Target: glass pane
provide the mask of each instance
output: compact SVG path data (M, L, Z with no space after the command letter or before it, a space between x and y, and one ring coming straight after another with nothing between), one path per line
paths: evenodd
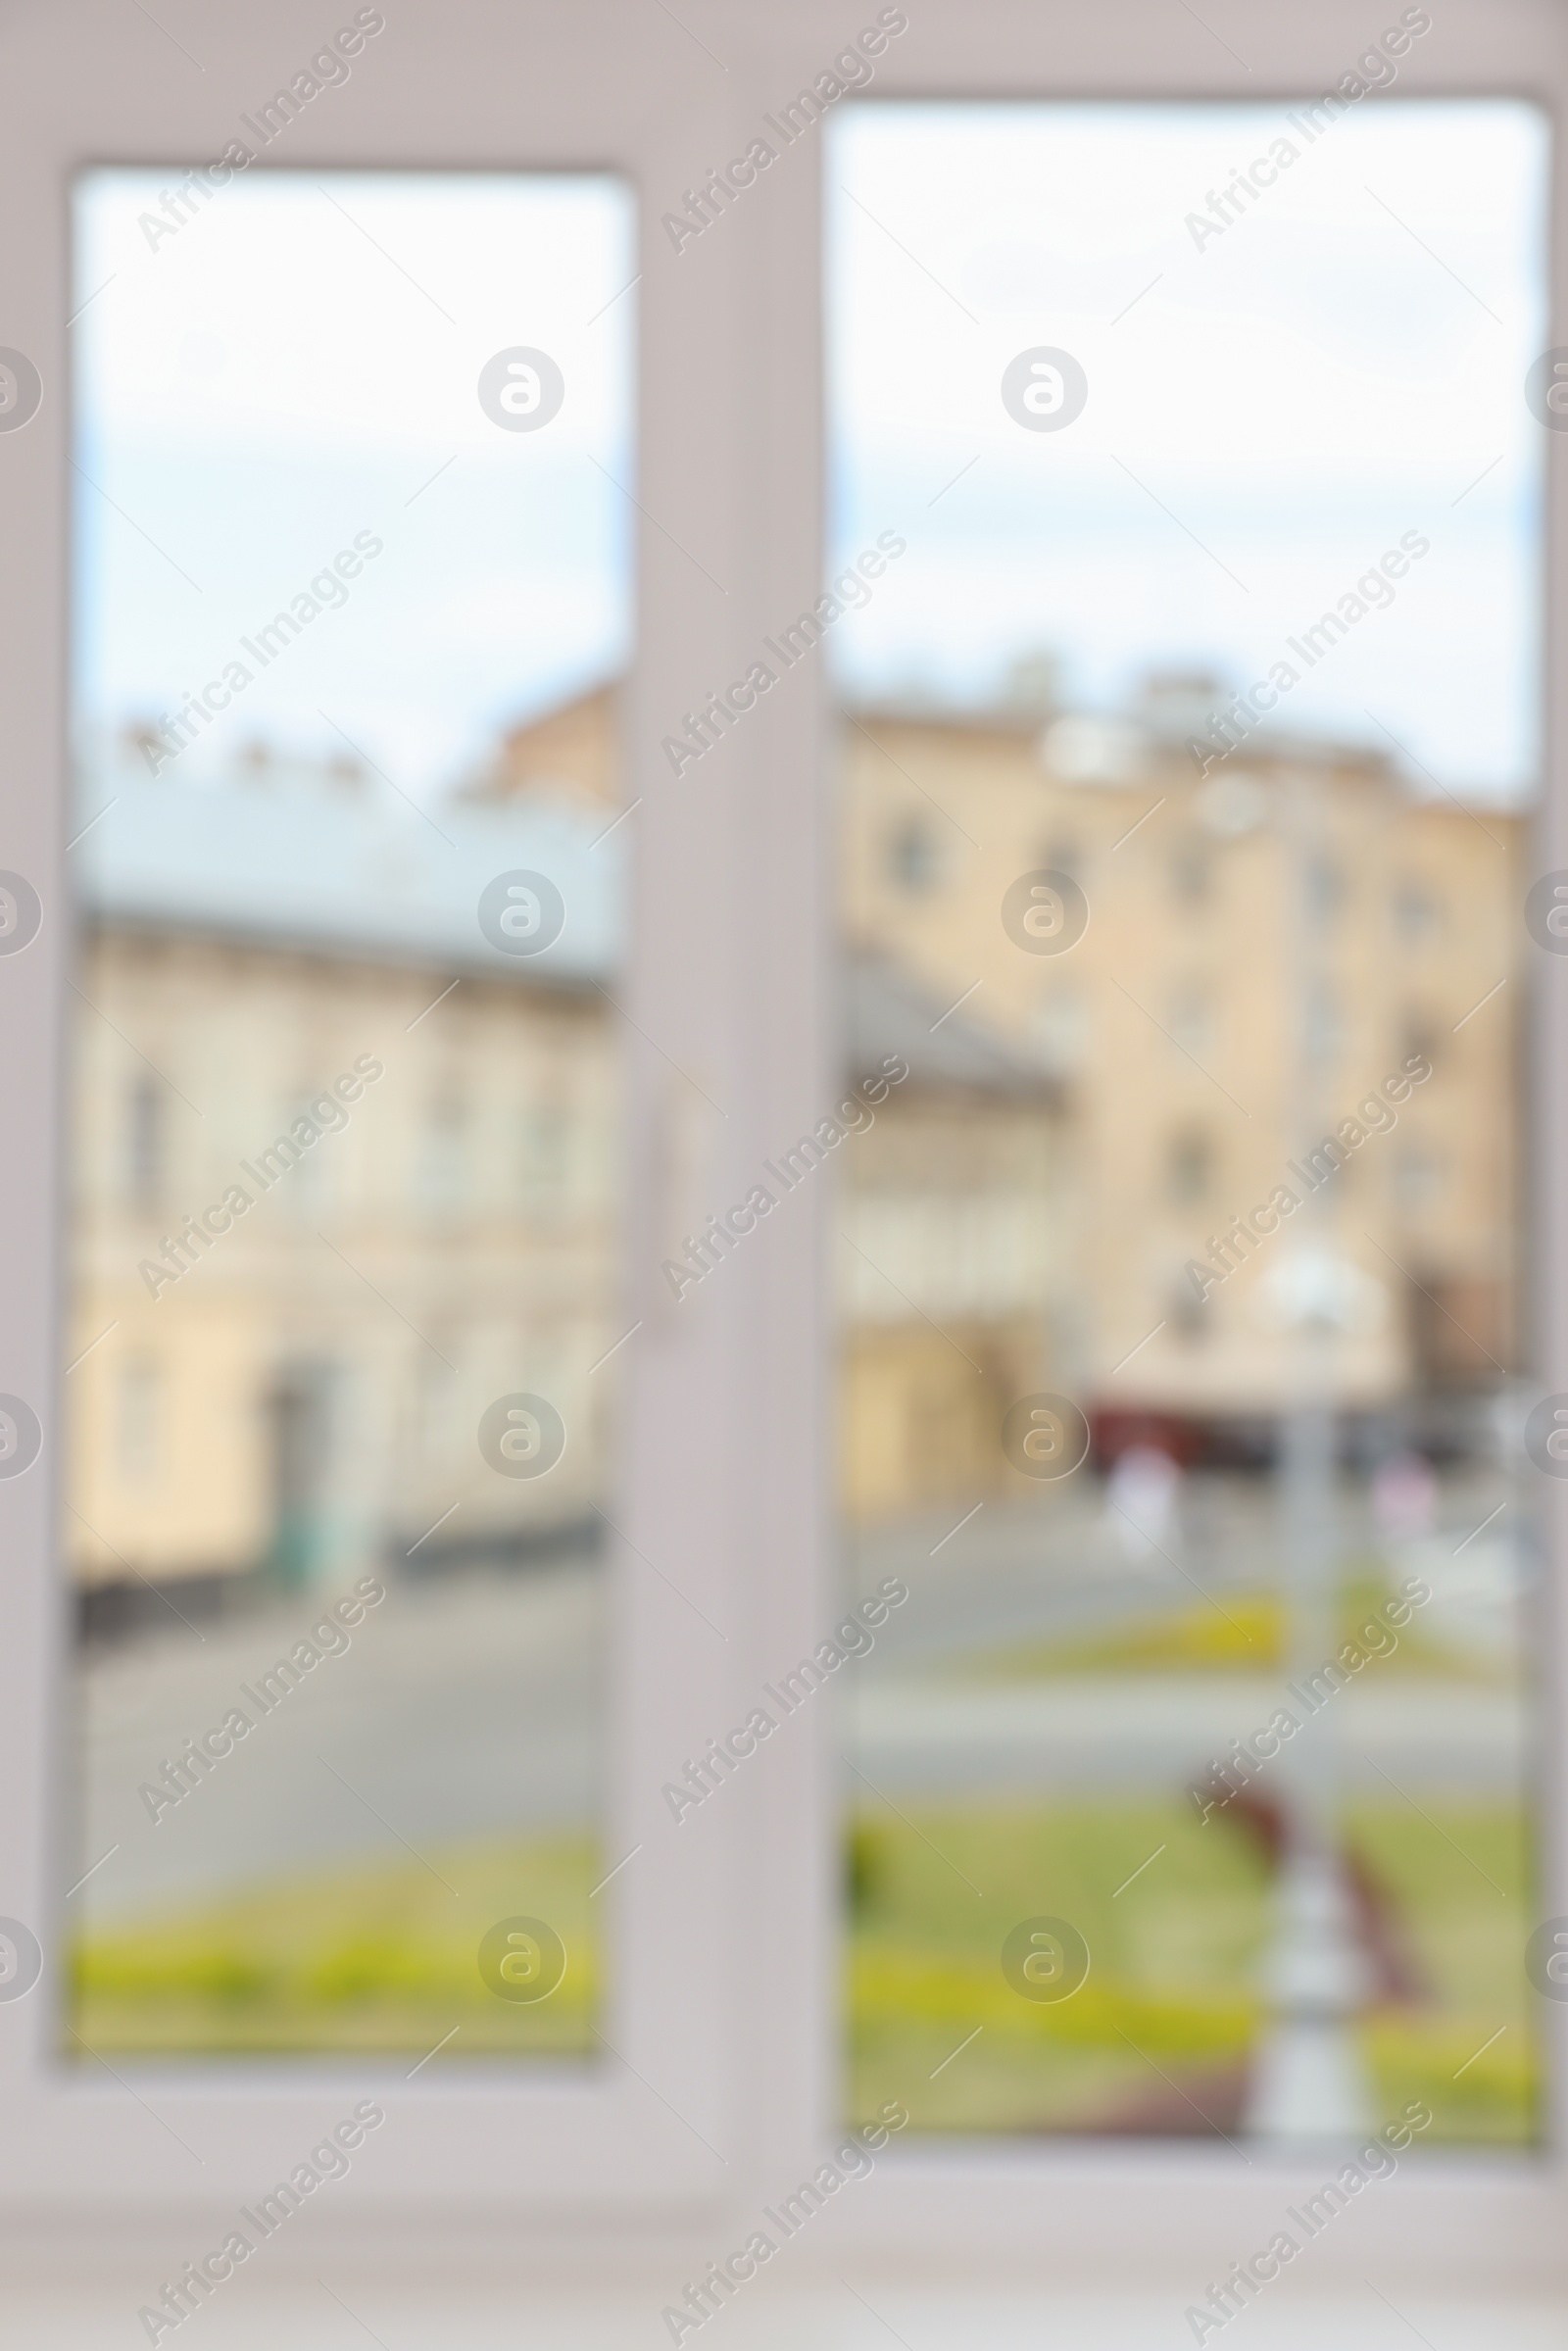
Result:
M1393 2142L1529 2143L1538 2132L1541 2054L1525 1943L1535 1920L1530 1638L1542 1441L1532 1435L1519 1083L1538 704L1540 491L1552 354L1543 365L1546 131L1516 104L1370 103L1398 66L1376 51L1353 94L1300 108L884 106L838 119L828 178L835 577L816 617L840 683L846 1100L839 1249L844 1592L876 1628L847 1634L850 1709L847 2037L852 2111L902 2097L917 2129Z
M599 2002L606 1508L614 1509L620 1079L608 1007L623 934L616 694L630 634L632 209L605 178L253 173L93 171L77 188L74 961L67 1556L79 1628L68 2053L395 2049L437 2058L589 2050Z

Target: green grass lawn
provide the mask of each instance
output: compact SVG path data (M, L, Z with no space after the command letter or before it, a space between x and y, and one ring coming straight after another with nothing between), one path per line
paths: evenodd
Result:
M74 1949L72 2025L90 2049L109 2053L394 2051L422 2056L456 2027L460 2030L434 2064L501 2053L574 2056L599 2050L589 2027L600 2006L601 1954L587 1897L603 1869L597 1839L582 1837L478 1842L430 1850L430 1868L415 1860L281 1881L243 1896L86 1937ZM475 1956L481 1936L498 1921L522 1914L553 1925L568 1954L565 1975L552 1996L533 2005L493 1995L479 1977ZM82 2056L78 2043L67 2037L66 2053Z
M1240 1826L1171 1800L921 1806L906 1819L875 1806L859 1813L851 1832L847 1942L848 2106L857 2115L900 2097L917 2130L944 2131L1092 2131L1152 2095L1199 2097L1249 2058L1259 2023L1255 1964L1269 1926L1269 1872L1256 1844ZM603 1870L596 1841L499 1840L432 1850L428 1860L304 1877L85 1939L74 1952L74 2031L104 2055L384 2051L420 2057L458 2028L435 2066L505 2055L579 2056L595 2051L603 1961L587 1894ZM1425 2141L1530 2144L1538 2125L1540 2057L1520 1950L1532 1920L1527 1822L1515 1808L1432 1802L1422 1814L1402 1802L1353 1804L1346 1832L1388 1894L1423 1978L1421 1999L1373 2013L1361 2029L1380 2117L1424 2097L1436 2118ZM1041 1913L1070 1919L1090 1943L1091 1976L1070 2001L1037 2006L1016 1996L1000 1972L1000 1945L1016 1922ZM495 1922L521 1913L550 1921L567 1948L566 1977L546 2002L514 2005L491 1994L476 1970L477 1943Z
M1541 2004L1525 1979L1522 1949L1535 1921L1531 1826L1522 1808L1432 1803L1419 1814L1408 1804L1363 1803L1348 1807L1347 1833L1406 1922L1431 1999L1426 2005L1385 2010L1370 2022L1364 2037L1381 2097L1390 2112L1412 2097L1425 2098L1435 2115L1430 2139L1531 2143L1541 2128L1542 2055L1538 2038ZM1484 2055L1474 2054L1503 2027Z
M1269 1921L1269 1873L1255 1842L1233 1823L1202 1824L1176 1801L922 1807L906 1820L873 1807L857 1816L850 1838L851 1922L847 1971L848 2110L858 2115L901 2097L917 2131L1092 2131L1152 2095L1195 2094L1250 2057L1260 2020L1254 1974ZM1527 2144L1535 2130L1539 2057L1519 1957L1527 1920L1524 1825L1514 1810L1433 1808L1430 1828L1406 1805L1355 1807L1347 1829L1396 1901L1431 1996L1367 2018L1361 2032L1380 2117L1425 2096L1436 2118L1426 2139ZM1036 2006L1013 1993L998 1964L1006 1932L1032 1915L1061 1916L1078 1927L1093 1954L1089 1980L1069 2001ZM1453 2076L1501 2023L1509 2030L1455 2082ZM1499 1892L1444 1839L1446 1831L1505 1891Z

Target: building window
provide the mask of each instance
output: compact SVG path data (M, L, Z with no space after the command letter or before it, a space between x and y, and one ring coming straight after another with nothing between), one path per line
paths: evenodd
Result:
M900 824L889 838L887 855L889 874L898 887L911 893L923 893L933 888L939 877L940 856L935 839L929 827L919 818L910 818Z
M139 1076L132 1081L126 1100L125 1149L125 1178L128 1197L138 1204L151 1206L161 1198L164 1186L166 1141L163 1092L157 1081L149 1076Z
M121 1479L124 1485L144 1485L153 1481L158 1471L163 1375L155 1362L137 1356L121 1367L118 1391L117 1453Z
M1211 1309L1206 1298L1200 1298L1197 1285L1191 1275L1183 1272L1171 1286L1168 1301L1168 1320L1177 1339L1187 1345L1195 1345L1209 1337Z
M413 1436L415 1450L425 1468L446 1462L457 1450L455 1440L463 1383L455 1365L462 1341L443 1325L418 1353L414 1366Z
M420 1204L432 1217L451 1218L461 1212L467 1196L468 1134L466 1107L454 1098L443 1095L431 1106L420 1148L418 1190Z
M570 1165L570 1127L567 1112L562 1102L550 1101L525 1110L521 1123L521 1187L525 1211L536 1217L549 1219L561 1213L567 1194Z
M1445 1161L1441 1153L1425 1146L1412 1144L1400 1147L1394 1159L1394 1193L1397 1208L1408 1214L1419 1214L1432 1206L1443 1191L1445 1182Z
M1213 874L1212 855L1202 842L1182 843L1171 860L1171 882L1174 895L1182 905L1195 907L1205 905L1211 897Z
M1320 856L1312 858L1307 867L1306 883L1308 907L1313 918L1322 927L1330 926L1344 909L1348 893L1346 879L1341 866L1331 857Z
M1342 1058L1345 1043L1344 1020L1337 993L1327 981L1321 981L1308 987L1303 1006L1302 1039L1306 1058L1317 1066L1331 1064Z
M1212 1182L1213 1154L1209 1139L1201 1133L1188 1132L1177 1136L1171 1144L1167 1163L1167 1189L1169 1200L1178 1204L1197 1202L1207 1197Z
M291 1171L290 1196L296 1213L315 1215L324 1208L332 1188L332 1157L340 1131L319 1108L313 1108L309 1086L302 1086L285 1111L282 1133L292 1135L300 1148L300 1154ZM316 1141L307 1140L312 1126L318 1130Z
M1190 984L1176 990L1170 1002L1168 1027L1172 1039L1183 1053L1200 1060L1212 1052L1214 1041L1214 1024L1212 1004L1207 991L1199 984Z
M1402 1058L1408 1060L1423 1058L1435 1068L1439 1057L1439 1025L1425 1012L1410 1010L1404 1015L1399 1053Z
M1088 1004L1082 991L1065 981L1054 981L1036 1003L1030 1016L1030 1029L1047 1067L1055 1074L1065 1074L1080 1066L1087 1052L1090 1028Z
M1394 893L1393 907L1396 932L1402 942L1412 947L1428 944L1442 932L1444 921L1443 901L1420 880L1406 877L1397 884Z

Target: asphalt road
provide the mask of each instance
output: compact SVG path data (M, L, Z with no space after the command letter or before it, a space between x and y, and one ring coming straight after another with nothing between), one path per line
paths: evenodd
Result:
M242 1620L160 1636L85 1661L79 1698L83 1753L78 1872L120 1846L72 1900L95 1918L151 1911L343 1862L392 1861L457 1838L592 1822L600 1804L603 1576L581 1558L521 1576L471 1574L395 1586L351 1634L351 1648L318 1663L180 1803L154 1822L137 1790L188 1739L219 1725L241 1691L308 1632L314 1613L305 1595Z
M147 1916L318 1869L402 1859L463 1838L589 1824L600 1815L609 1741L600 1690L606 1631L603 1573L581 1557L512 1574L469 1571L398 1585L353 1633L349 1651L324 1660L179 1804L154 1825L137 1790L192 1736L208 1730L308 1628L314 1611L303 1596L243 1620L172 1630L85 1657L80 1674L80 1840L65 1883L92 1868L71 1906L94 1920ZM1233 1739L1264 1726L1282 1694L1268 1675L1078 1675L1044 1686L964 1678L965 1654L1136 1621L1266 1583L1274 1571L1274 1517L1259 1482L1216 1480L1190 1488L1176 1559L1130 1560L1093 1487L1037 1508L986 1509L948 1541L946 1515L859 1539L846 1564L846 1596L870 1592L885 1574L904 1574L912 1594L878 1633L876 1649L836 1678L850 1752L870 1783L894 1796L1181 1788ZM1373 1666L1324 1713L1344 1784L1354 1788L1501 1792L1527 1769L1526 1708L1505 1686L1399 1676ZM1451 1527L1424 1548L1443 1589L1429 1612L1434 1626L1480 1580L1483 1622L1514 1572L1498 1535L1452 1552L1496 1499L1482 1482L1445 1496Z

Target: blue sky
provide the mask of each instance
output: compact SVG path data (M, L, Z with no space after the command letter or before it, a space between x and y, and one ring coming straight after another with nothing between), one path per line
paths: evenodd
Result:
M631 638L630 566L633 475L634 231L629 196L608 178L272 173L235 178L176 232L151 247L137 221L176 173L94 172L78 191L77 458L90 482L77 482L77 709L88 725L175 708L363 531L384 542L340 608L322 613L204 739L215 759L255 734L303 750L343 748L323 710L404 787L423 794L462 771L513 718L622 664ZM476 378L495 351L519 345L549 351L566 376L566 400L545 432L502 432L480 412Z
M905 533L909 552L831 640L841 682L858 695L921 683L959 702L985 700L1017 657L1054 652L1075 703L1119 709L1150 666L1205 666L1244 686L1409 530L1430 538L1431 554L1290 698L1292 727L1383 744L1385 727L1448 788L1515 797L1534 784L1539 679L1538 512L1544 436L1523 405L1522 376L1544 342L1544 124L1517 104L1413 102L1369 98L1309 144L1279 107L847 106L825 125L834 565L888 527ZM609 179L273 172L238 178L154 250L137 224L174 173L93 172L77 193L77 707L88 727L173 708L362 531L385 552L212 732L215 759L258 732L302 749L341 747L333 721L420 796L461 774L510 721L619 666L630 643L633 458L634 226L630 196ZM513 343L550 350L566 374L567 401L547 433L499 433L474 397L483 362ZM1089 375L1089 405L1064 433L1025 433L1001 407L1006 362L1036 344L1071 350ZM1283 135L1300 152L1253 207L1200 249L1185 217Z
M868 610L834 634L845 682L864 694L917 680L958 699L987 694L1012 659L1042 648L1059 655L1076 700L1119 708L1150 665L1205 666L1244 686L1410 529L1432 542L1390 609L1371 614L1291 697L1292 727L1385 745L1378 719L1449 788L1511 796L1534 785L1539 666L1538 516L1544 434L1524 407L1522 378L1544 344L1546 133L1543 118L1516 104L1366 99L1309 142L1283 107L861 106L831 124L827 164L835 544L848 551L892 523L910 547ZM1089 375L1089 405L1063 432L1025 432L1003 410L998 385L1008 359L1034 345L1069 350ZM1220 235L1195 240L1186 219L1283 135L1298 154Z

